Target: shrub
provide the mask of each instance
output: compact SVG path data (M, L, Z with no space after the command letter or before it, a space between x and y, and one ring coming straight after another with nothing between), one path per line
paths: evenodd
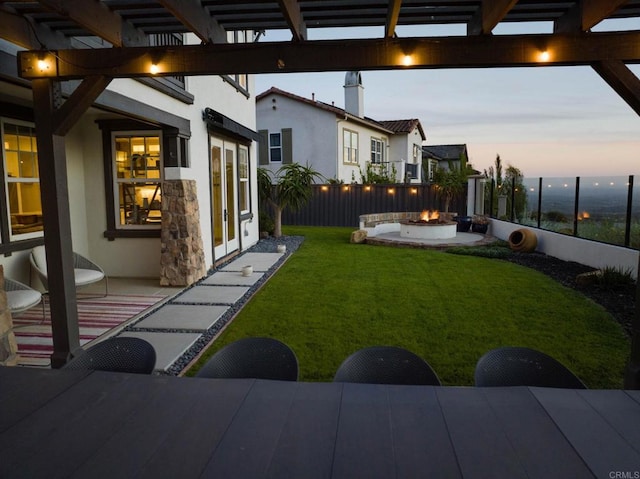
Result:
M273 234L275 226L274 222L270 215L266 211L262 210L259 213L259 231L261 232L266 231L269 235Z
M635 285L636 282L633 276L631 269L626 269L619 267L604 267L596 277L596 284L606 289L613 290Z
M511 250L509 248L502 245L491 245L489 246L479 246L474 247L470 246L462 246L449 248L445 251L448 253L463 255L486 257L486 258L503 259L507 257L511 254Z

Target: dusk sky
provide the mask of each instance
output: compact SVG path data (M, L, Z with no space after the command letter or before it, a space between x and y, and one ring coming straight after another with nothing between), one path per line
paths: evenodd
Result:
M427 136L426 145L466 143L472 165L481 171L493 165L498 153L505 165L512 165L522 170L526 177L591 176L640 174L640 117L589 67L542 67L536 68L363 71L365 115L376 120L419 118ZM309 99L314 92L317 100L344 107L344 72L256 75L256 92L260 93L273 86ZM465 26L449 26L422 30L398 27L399 37L451 35L464 35ZM640 30L640 18L627 21L598 25L593 31L602 31L613 28ZM494 34L522 32L525 25L515 24L495 28ZM268 31L261 41L276 41L290 38L290 33ZM538 24L526 27L530 33L550 33L551 25ZM339 38L362 36L362 31L353 30L328 33ZM320 39L316 30L309 29L309 40ZM640 65L631 65L631 70L640 77Z

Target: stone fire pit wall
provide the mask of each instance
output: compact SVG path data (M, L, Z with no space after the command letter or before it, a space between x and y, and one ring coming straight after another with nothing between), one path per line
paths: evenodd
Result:
M379 234L400 231L400 222L407 220L416 221L420 219L422 212L391 212L387 213L380 213L359 215L359 229L367 231L368 238ZM452 220L453 215L450 213L439 212L440 218L443 219Z
M200 216L197 195L196 184L194 180L166 180L163 182L162 201L161 255L160 274L160 285L165 286L189 286L205 276L206 272L205 260L200 225Z

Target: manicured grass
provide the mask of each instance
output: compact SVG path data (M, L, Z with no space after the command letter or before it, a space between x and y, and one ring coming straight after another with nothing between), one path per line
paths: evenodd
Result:
M330 381L343 359L360 348L372 345L397 345L408 349L428 360L445 385L472 385L475 362L486 350L505 345L527 346L546 352L568 366L591 388L622 388L623 369L629 350L629 342L619 326L603 308L578 293L555 282L539 272L498 259L453 255L437 251L349 244L350 228L287 227L284 234L305 236L304 243L252 299L188 374L193 374L212 354L225 344L246 336L270 336L285 342L296 352L300 365L300 381Z

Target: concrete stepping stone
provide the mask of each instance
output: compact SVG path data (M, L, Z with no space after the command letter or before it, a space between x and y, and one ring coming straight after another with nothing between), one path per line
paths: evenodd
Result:
M257 273L255 272L248 276L242 276L241 273L233 271L234 272L219 271L208 277L199 284L205 285L215 285L238 286L251 286L259 281L264 275L264 273Z
M185 333L147 332L126 331L119 335L121 337L134 337L143 339L152 344L156 352L156 362L155 371L167 371L173 363L181 357L200 337L201 333Z
M214 305L180 305L168 304L158 310L134 325L134 328L155 329L202 331L206 331L217 322L220 318L229 308L228 306Z
M200 304L225 304L232 305L242 297L250 288L241 286L208 286L196 286L188 290L183 294L173 299L170 303L174 304L193 303Z
M264 272L269 270L274 264L278 262L283 255L283 253L246 253L233 261L221 269L221 271L241 271L243 266L248 265L253 266L253 271L259 271Z

